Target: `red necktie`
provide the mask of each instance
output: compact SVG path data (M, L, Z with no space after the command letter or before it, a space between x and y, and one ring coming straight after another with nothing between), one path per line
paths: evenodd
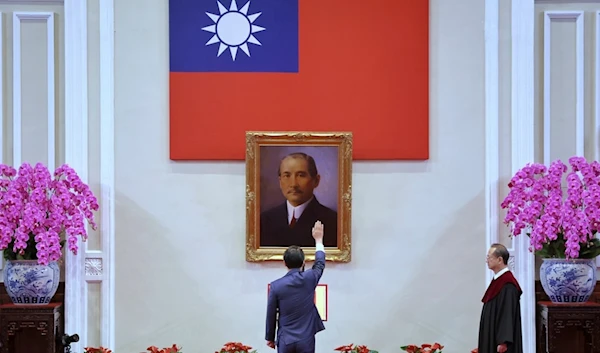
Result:
M293 215L291 221L289 225L290 228L293 228L295 225L296 224L295 211L293 211Z

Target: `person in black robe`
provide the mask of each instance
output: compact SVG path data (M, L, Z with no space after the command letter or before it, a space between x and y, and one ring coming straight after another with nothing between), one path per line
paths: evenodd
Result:
M488 252L486 260L488 266L495 274L482 300L483 304L479 330L478 353L523 353L521 316L520 307L520 298L522 291L517 281L507 266L509 253L505 246L498 244L493 244Z

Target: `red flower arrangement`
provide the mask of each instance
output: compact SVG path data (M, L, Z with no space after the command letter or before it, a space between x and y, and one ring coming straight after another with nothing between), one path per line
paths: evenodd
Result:
M159 349L159 348L155 346L151 346L147 348L147 351L151 353L182 353L181 348L182 347L179 347L175 344L173 344L172 347L165 348Z
M409 353L442 353L442 349L445 347L438 343L433 343L435 344L422 344L421 346L413 345L409 345L401 347L400 348L405 351Z
M350 345L346 345L335 348L335 351L338 351L346 353L378 353L378 352L369 348L365 345L358 345L348 344Z
M247 346L239 342L228 342L222 347L220 351L216 351L215 353L256 353L256 350L250 351L253 347Z
M101 346L99 347L84 347L84 353L111 353L113 352L109 349Z

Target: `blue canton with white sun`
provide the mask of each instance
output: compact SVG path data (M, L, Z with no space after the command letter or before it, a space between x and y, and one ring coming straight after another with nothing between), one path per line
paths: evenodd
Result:
M235 61L238 50L239 49L249 57L251 56L250 50L248 43L261 46L260 42L253 34L259 32L266 30L266 28L253 24L262 13L258 12L248 15L250 4L250 0L239 10L236 1L232 0L228 10L220 1L217 1L218 10L219 14L205 12L214 24L202 28L202 30L215 34L207 41L206 45L220 44L216 55L219 56L228 49L231 55L231 59Z
M169 36L170 72L187 73L213 72L230 73L256 73L260 72L281 73L299 73L299 0L169 0Z

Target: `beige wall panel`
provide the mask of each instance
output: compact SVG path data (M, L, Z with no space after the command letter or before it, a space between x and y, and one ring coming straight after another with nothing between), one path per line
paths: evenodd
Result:
M0 109L2 120L0 131L0 158L3 163L17 166L26 161L32 163L41 162L53 168L64 162L64 33L63 6L57 1L26 2L14 0L0 0L1 25L0 30L0 42L2 53L0 60ZM3 261L0 257L0 283L2 280Z
M567 164L568 158L574 155L584 156L589 160L599 158L598 148L599 144L598 134L600 123L598 98L600 98L598 73L600 68L598 51L600 48L598 44L600 29L598 20L599 2L587 1L582 2L558 1L538 1L536 5L536 40L535 44L536 66L536 147L536 161L548 164L559 158ZM536 262L538 267L542 260L538 258ZM597 264L600 268L600 257Z
M55 132L56 128L55 113L55 51L54 14L43 12L14 12L13 17L13 86L13 155L15 168L25 162L33 164L40 162L48 166L50 170L54 170L56 163Z

